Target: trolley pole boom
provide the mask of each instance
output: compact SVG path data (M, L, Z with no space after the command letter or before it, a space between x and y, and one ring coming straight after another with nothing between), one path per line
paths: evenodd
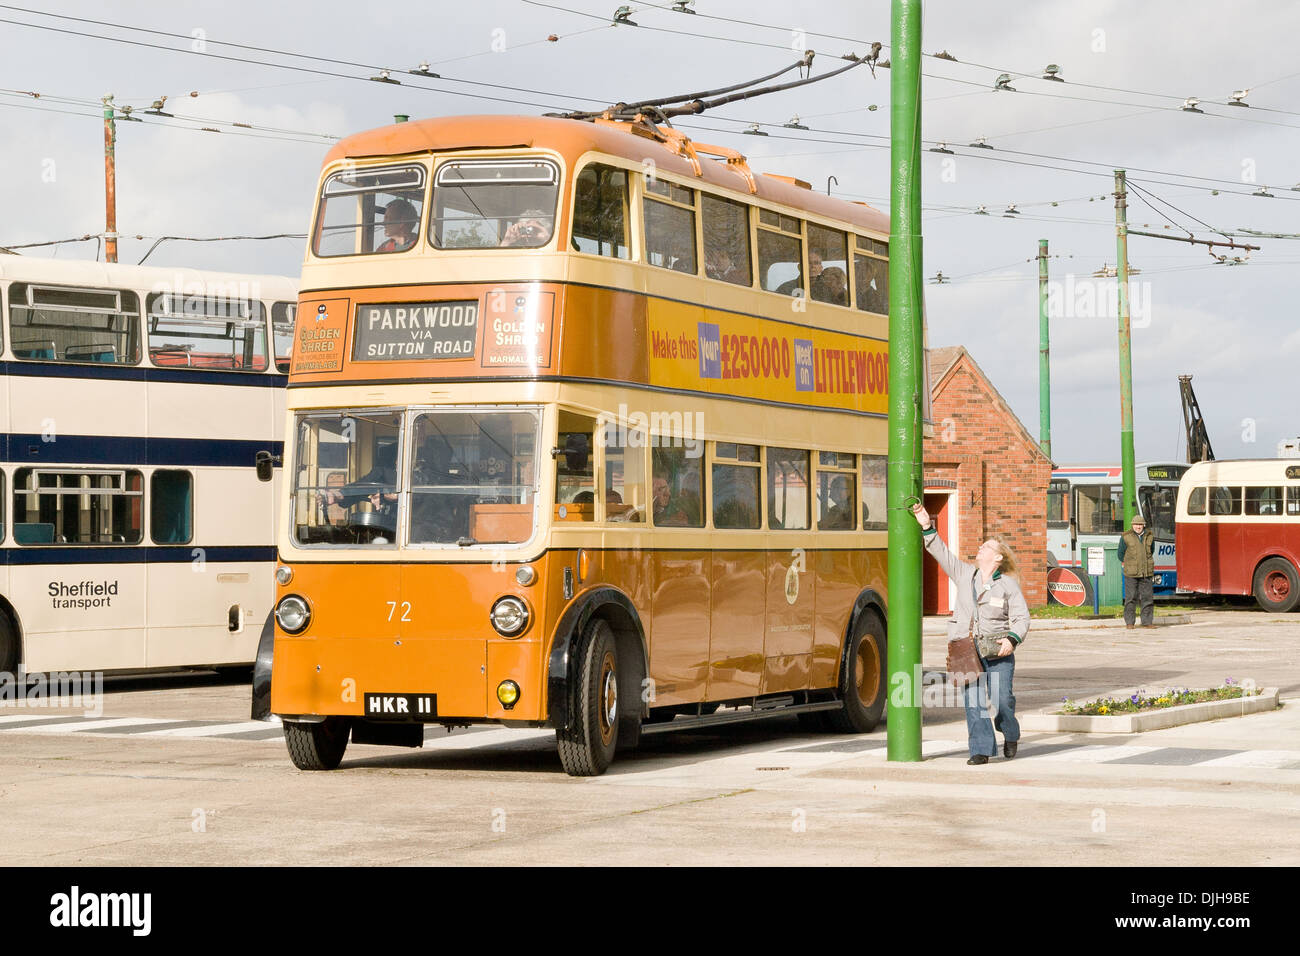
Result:
M890 257L889 262L889 435L887 492L888 512L888 643L889 687L887 729L887 758L892 761L920 761L921 755L920 669L921 665L922 539L909 507L922 494L921 390L924 386L921 294L922 290L922 240L920 228L921 0L892 0Z

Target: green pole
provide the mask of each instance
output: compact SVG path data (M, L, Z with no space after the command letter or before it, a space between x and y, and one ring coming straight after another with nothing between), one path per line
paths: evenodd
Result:
M1040 362L1040 446L1047 457L1051 459L1050 362L1048 297L1048 240L1040 239L1038 244L1039 274Z
M921 0L892 0L891 79L891 224L889 272L889 300L888 539L888 637L889 693L887 724L887 758L892 761L919 761L921 757L921 588L922 548L920 531L909 507L922 492L921 425L924 351L922 345L922 240L920 228L920 84Z
M1124 527L1128 528L1137 510L1136 503L1135 460L1133 426L1131 335L1128 288L1129 267L1127 253L1126 174L1124 170L1114 170L1115 186L1117 241L1118 320L1121 428L1121 451Z

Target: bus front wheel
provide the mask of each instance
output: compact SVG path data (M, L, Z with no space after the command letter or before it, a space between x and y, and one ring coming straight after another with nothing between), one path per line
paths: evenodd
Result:
M870 733L880 721L885 706L887 677L886 658L886 634L884 624L873 611L863 611L855 630L845 663L841 684L842 708L824 712L826 720L832 730L841 733Z
M603 773L613 760L618 738L619 705L618 696L618 658L615 638L607 622L596 618L587 627L579 649L577 678L569 692L569 727L556 730L557 748L563 768L570 776L594 776Z
M1300 580L1293 565L1283 558L1273 557L1263 562L1256 571L1253 583L1253 593L1260 606L1265 610L1276 613L1290 612L1300 601Z
M283 725L286 744L293 764L299 769L313 771L332 770L338 767L347 748L351 727L350 722L346 717L327 717L323 722L310 723L286 720Z

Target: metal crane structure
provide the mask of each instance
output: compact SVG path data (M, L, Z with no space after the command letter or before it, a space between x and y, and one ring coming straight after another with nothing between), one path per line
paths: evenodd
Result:
M1187 462L1192 463L1215 460L1205 423L1191 384L1192 375L1179 375L1179 382L1183 414L1187 440Z

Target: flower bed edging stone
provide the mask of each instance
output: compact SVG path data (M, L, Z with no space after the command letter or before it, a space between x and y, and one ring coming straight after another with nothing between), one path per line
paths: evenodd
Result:
M1266 688L1258 695L1252 697L1202 702L1129 714L1100 716L1064 715L1043 713L1027 714L1019 718L1022 729L1037 732L1087 733L1117 733L1130 734L1162 729L1185 724L1268 711L1279 707L1279 688Z

